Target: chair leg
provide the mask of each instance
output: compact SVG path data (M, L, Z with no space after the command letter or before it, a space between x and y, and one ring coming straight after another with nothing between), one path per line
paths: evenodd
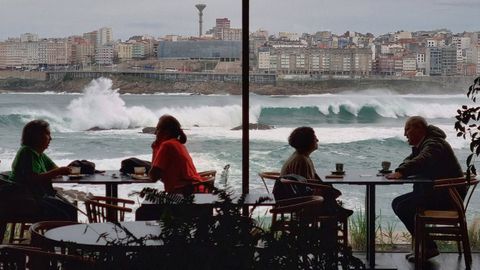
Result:
M464 243L460 243L462 242L457 240L456 242L457 246L457 250L460 257L462 254L462 244Z
M0 224L0 244L4 244L3 243L5 239L5 235L7 224L8 223L2 222Z
M424 252L423 247L423 242L425 241L422 241L423 235L422 228L421 230L422 225L421 224L422 222L417 219L416 218L415 225L415 233L413 238L412 236L412 240L414 243L415 249L414 247L415 265L415 269L420 269L423 267L423 263L422 254Z
M462 223L461 226L461 234L462 238L463 250L466 267L466 269L471 269L472 261L471 251L468 234L468 230L466 224L467 223Z

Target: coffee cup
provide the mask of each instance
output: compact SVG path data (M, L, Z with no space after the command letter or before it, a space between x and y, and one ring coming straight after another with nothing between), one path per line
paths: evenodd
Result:
M73 176L74 175L80 174L81 170L81 168L80 167L76 167L72 166L68 168L70 168L70 172Z
M144 167L134 167L134 174L139 175L144 175L146 171L146 168Z
M381 165L383 171L388 171L390 169L391 163L392 162L387 161L383 161L382 160Z
M337 172L343 172L344 167L343 169L343 163L336 163L335 166Z

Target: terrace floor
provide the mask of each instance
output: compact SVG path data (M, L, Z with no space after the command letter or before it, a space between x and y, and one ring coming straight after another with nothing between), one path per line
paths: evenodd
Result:
M377 252L376 256L376 260L378 267L374 269L387 269L410 270L415 270L414 263L409 262L404 258L407 253L401 252L395 253ZM427 264L424 269L429 270L461 270L465 269L464 255L460 256L456 253L441 253L440 255L429 260ZM471 270L480 270L480 253L472 253L473 261ZM365 255L361 253L354 253L354 256L361 258Z

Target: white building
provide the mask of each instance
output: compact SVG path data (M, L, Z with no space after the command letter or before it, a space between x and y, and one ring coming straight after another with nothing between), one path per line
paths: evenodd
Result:
M299 34L298 33L288 32L279 32L279 38L283 38L291 41L297 41L301 38L299 38Z
M259 51L258 56L258 69L270 69L270 60L271 56L270 55L270 51Z
M113 64L114 52L113 45L104 45L96 48L95 57L95 62L100 65L111 65Z
M412 36L411 32L403 31L399 32L394 34L394 41L397 41L401 39L411 39L412 37Z
M114 42L113 41L113 39L112 28L108 27L102 27L104 28L100 28L97 32L97 46L100 46Z
M27 33L20 35L20 41L23 42L38 42L39 39L37 34Z

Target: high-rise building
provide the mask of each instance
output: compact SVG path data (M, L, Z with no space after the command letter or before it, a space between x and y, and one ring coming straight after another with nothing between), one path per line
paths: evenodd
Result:
M98 30L97 37L97 42L96 40L97 46L100 46L114 42L113 41L113 39L112 28L108 27L103 27Z

